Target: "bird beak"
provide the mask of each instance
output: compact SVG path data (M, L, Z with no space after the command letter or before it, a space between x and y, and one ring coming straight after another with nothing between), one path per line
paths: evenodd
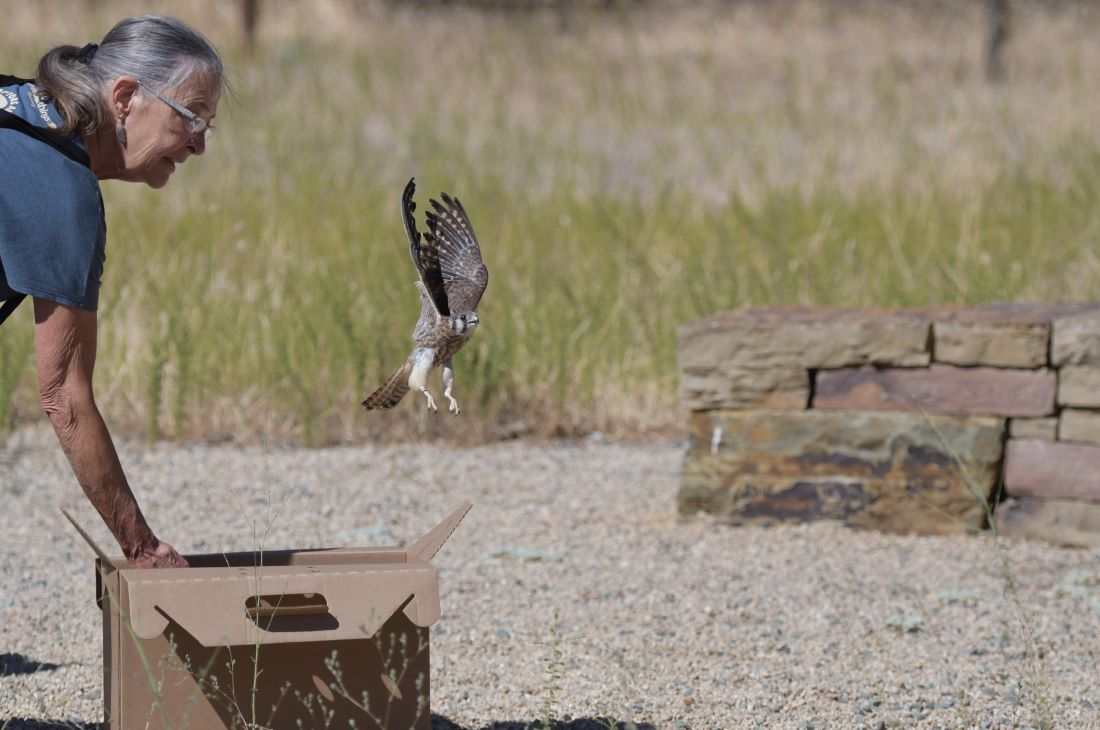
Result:
M467 325L471 327L475 327L479 324L479 320L476 315L471 315L467 323Z

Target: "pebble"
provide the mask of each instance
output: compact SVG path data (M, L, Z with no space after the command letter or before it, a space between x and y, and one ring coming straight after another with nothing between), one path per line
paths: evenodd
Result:
M435 443L318 449L120 444L121 458L144 510L160 536L185 552L251 549L258 533L269 548L333 547L366 540L409 545L465 499L475 506L437 555L443 615L432 629L431 708L443 727L461 730L519 726L544 717L548 641L561 650L560 673L552 703L556 718L574 717L571 727L601 727L598 717L625 727L718 730L738 728L993 727L1037 725L1032 693L1009 688L1020 704L1013 707L994 689L1017 677L1045 691L1054 728L1097 728L1094 672L1098 625L1083 601L1100 600L1100 586L1077 579L1074 591L1055 591L1054 578L1096 570L1100 552L1062 549L1028 541L1003 544L1019 593L1009 599L996 546L985 536L921 537L854 531L832 523L736 529L705 518L682 521L676 511L682 444L623 445L594 439L577 443L509 443L461 448ZM0 446L0 505L6 520L0 535L0 658L22 669L0 676L0 726L7 718L26 718L29 727L98 723L102 717L101 629L90 552L58 513L58 504L72 505L95 539L115 554L118 550L82 495L51 431L34 426L11 434ZM1042 662L1025 662L1028 637L1018 630L1021 607L1044 656Z

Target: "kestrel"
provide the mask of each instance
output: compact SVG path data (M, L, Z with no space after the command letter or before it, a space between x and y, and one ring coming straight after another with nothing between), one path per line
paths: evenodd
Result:
M468 341L479 324L476 308L487 286L488 275L473 228L459 200L442 193L442 203L430 200L433 211L426 212L427 232L422 238L413 217L416 206L412 199L415 188L415 179L411 179L405 188L402 198L402 213L412 259L420 277L416 282L421 302L421 314L413 332L414 348L405 363L387 381L363 402L367 410L393 408L412 387L426 396L428 411L437 411L435 400L427 388L428 377L435 367L442 365L442 382L451 413L457 416L461 411L452 393L454 378L452 358Z

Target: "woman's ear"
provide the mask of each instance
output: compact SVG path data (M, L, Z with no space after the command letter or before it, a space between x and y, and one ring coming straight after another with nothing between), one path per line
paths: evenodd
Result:
M124 121L131 111L134 98L138 89L138 82L134 77L127 75L122 75L112 85L109 92L110 107L117 123Z

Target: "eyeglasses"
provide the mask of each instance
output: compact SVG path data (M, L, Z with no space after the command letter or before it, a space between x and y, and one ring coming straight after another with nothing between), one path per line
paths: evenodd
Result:
M197 135L204 134L208 136L212 134L215 130L215 126L177 102L160 93L143 82L139 80L137 84L147 90L156 97L182 115L187 120L186 125L186 129L190 135Z

